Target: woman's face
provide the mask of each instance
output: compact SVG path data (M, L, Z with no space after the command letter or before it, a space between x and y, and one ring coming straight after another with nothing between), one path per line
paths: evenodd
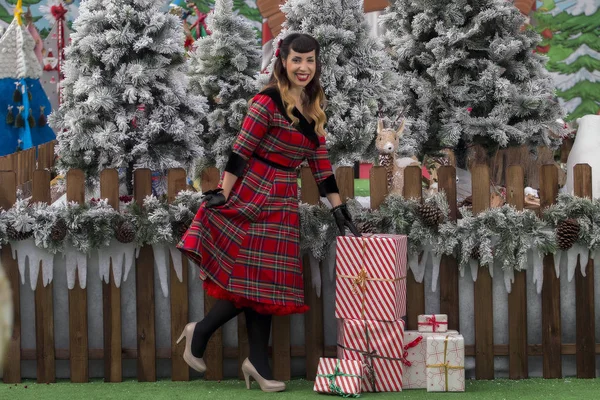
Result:
M316 69L316 60L315 49L307 53L298 53L291 49L288 56L283 62L283 65L286 70L287 76L293 87L294 86L304 88L314 77Z

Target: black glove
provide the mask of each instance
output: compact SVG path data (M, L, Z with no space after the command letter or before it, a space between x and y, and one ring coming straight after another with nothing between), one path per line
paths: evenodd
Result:
M345 234L345 228L348 227L353 235L357 237L361 237L362 236L354 224L353 224L351 216L345 204L342 204L331 209L333 215L340 231L341 235L344 236Z
M219 189L210 190L202 194L203 196L201 200L201 204L204 204L205 208L210 208L223 205L225 204L227 200L222 192L223 188L217 188Z

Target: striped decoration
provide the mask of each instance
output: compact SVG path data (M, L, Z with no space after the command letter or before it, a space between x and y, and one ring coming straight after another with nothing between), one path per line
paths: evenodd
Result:
M361 319L383 321L394 321L398 320L406 315L406 283L407 261L407 237L403 235L377 234L363 237L337 236L336 253L336 300L335 317L341 319Z
M317 375L314 386L314 391L320 393L333 393L353 397L361 393L361 382L363 374L362 364L360 361L346 360L341 360L333 358L320 358L318 366ZM337 393L331 389L332 380L328 378L335 375L333 382L342 393Z
M364 363L362 387L362 392L397 392L402 391L403 381L402 377L403 367L402 362L404 334L404 324L402 320L390 322L363 320L344 320L339 323L338 338L338 358L346 360L356 360Z

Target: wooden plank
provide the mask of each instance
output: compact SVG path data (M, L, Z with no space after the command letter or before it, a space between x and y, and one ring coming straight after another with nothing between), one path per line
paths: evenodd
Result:
M270 16L281 12L279 6L285 3L285 0L257 0L256 5L263 18L267 18Z
M238 315L237 319L238 325L238 368L238 379L244 379L243 370L242 372L241 366L243 362L249 355L249 344L247 332L247 328L245 315L243 312ZM277 317L273 317L273 330L275 333L275 329L277 322ZM276 337L274 332L273 342L273 346L275 346ZM223 348L223 357L226 358L225 353L225 348ZM273 362L275 368L276 359L274 359Z
M407 270L407 292L406 296L407 310L407 330L417 330L418 326L418 315L425 314L425 307L424 282L418 283L415 279L414 274L412 270ZM421 168L417 166L409 166L404 171L404 179L403 196L408 199L413 199L422 200L422 188L421 179L422 175Z
M556 276L553 255L546 254L543 261L544 273L542 291L542 333L543 359L543 378L562 378L561 339L560 281ZM541 166L540 205L540 210L545 208L554 203L558 194L558 172L557 167L553 164L549 164Z
M37 366L36 379L38 383L52 383L56 381L55 364L54 318L53 313L53 285L49 282L44 288L43 281L43 275L39 273L36 291L34 292L35 310L35 320L37 360ZM33 174L33 189L31 203L41 202L50 203L50 172L42 170L36 170ZM40 268L42 263L40 260Z
M207 345L203 358L207 366L207 369L204 376L206 380L219 380L223 379L223 331L220 327L211 337ZM220 173L218 169L211 167L203 170L201 176L201 187L203 192L217 188L220 178ZM204 291L204 311L205 315L209 312L216 300L208 295ZM240 329L239 318L238 321L238 336L247 334L244 329L245 325Z
M526 278L526 271L515 271L511 293L508 294L508 305L509 309L508 314L509 340L509 375L510 379L526 379L528 375L527 334L527 301ZM506 193L507 202L518 210L523 210L524 206L524 171L522 166L518 165L508 167L506 179L507 185Z
M173 266L173 260L170 261L170 297L171 319L171 349L172 353L171 364L172 368L171 379L174 381L188 381L190 378L190 370L187 364L183 359L183 355L185 347L176 344L176 341L189 320L188 285L188 262L187 257L182 257L182 273L181 280L178 278ZM167 175L168 189L168 199L171 204L174 200L179 192L186 189L187 185L187 179L185 170L181 168L169 170Z
M475 368L475 373L476 379L494 379L493 330L493 301L492 279L487 268L479 268L477 280L474 284L474 303L476 363ZM471 169L472 176L473 206L473 213L476 214L484 211L490 207L490 173L488 165L474 165Z
M104 366L104 376L105 382L122 382L122 356L121 352L122 344L122 334L121 330L122 326L121 315L121 290L116 285L111 275L109 283L102 282L103 300L103 314L104 348L106 355ZM108 202L115 210L119 210L119 181L118 172L114 169L108 169L102 171L100 175L100 197L108 200ZM113 268L111 259L110 268Z
M440 313L448 315L448 329L459 330L459 325L459 274L458 263L455 257L450 255L443 255L440 264L439 286L440 290ZM456 221L458 212L457 211L456 171L454 167L450 166L443 166L438 169L438 184L439 190L445 192L450 211L449 217L451 221Z
M379 208L384 201L388 193L387 180L387 172L385 167L380 166L376 166L371 168L369 174L370 196L370 208L374 210Z
M275 380L283 381L287 381L291 379L291 359L290 316L275 316L273 319L273 324L272 328L273 332L272 344L273 350L273 375Z
M137 377L139 382L151 382L156 381L156 349L155 326L154 271L154 258L153 251L151 246L146 245L142 247L136 262L135 274L136 278L136 303L137 325L137 345L138 349L137 370ZM134 171L134 199L141 207L145 197L151 194L151 171L148 169L138 169Z
M89 382L88 337L87 302L87 290L81 288L78 275L76 273L75 285L73 289L69 290L69 339L71 352L70 355L70 367L71 381L77 383ZM83 171L76 169L68 171L66 178L67 180L67 201L73 201L81 204L84 202L85 184L85 177Z
M13 306L13 330L11 338L8 344L3 370L3 382L8 383L17 383L21 382L21 325L20 302L20 287L18 266L11 253L12 249L8 246L3 246L0 251L1 262L11 286ZM0 207L6 210L10 209L16 201L16 174L12 171L0 171Z
M26 164L25 166L26 156L25 151L20 151L16 153L15 153L17 165L15 171L17 175L17 185L21 185L25 180Z
M0 158L0 171L11 171L13 170L12 165L12 158L9 158L9 156L3 156L1 157Z
M28 150L27 165L28 172L28 176L27 181L29 181L33 180L34 171L36 170L36 149L35 147Z
M305 299L305 304L310 307L309 311L304 314L305 332L306 362L306 380L314 380L316 376L319 358L323 356L324 348L324 336L323 307L321 299L318 298L315 291L312 286L311 270L308 255L303 258L303 275ZM301 198L303 202L310 204L318 204L320 200L318 189L310 168L306 167L302 167L301 172ZM347 191L346 186L340 187L338 182L341 196L342 191Z
M46 165L46 161L47 155L46 156L47 148L46 144L40 144L37 148L37 169L45 169L49 167Z
M575 273L576 297L576 336L577 352L576 356L577 372L577 378L596 378L596 356L593 351L595 346L595 320L594 267L594 261L590 258L585 268L585 276L581 274L580 261L578 258L577 267ZM587 164L579 164L574 167L574 194L579 197L592 198L592 168Z

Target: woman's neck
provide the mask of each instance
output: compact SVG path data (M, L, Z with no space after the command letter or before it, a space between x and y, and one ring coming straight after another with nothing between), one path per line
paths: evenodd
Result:
M293 86L289 88L289 93L294 100L297 105L302 103L302 98L303 88L298 86L294 87Z

